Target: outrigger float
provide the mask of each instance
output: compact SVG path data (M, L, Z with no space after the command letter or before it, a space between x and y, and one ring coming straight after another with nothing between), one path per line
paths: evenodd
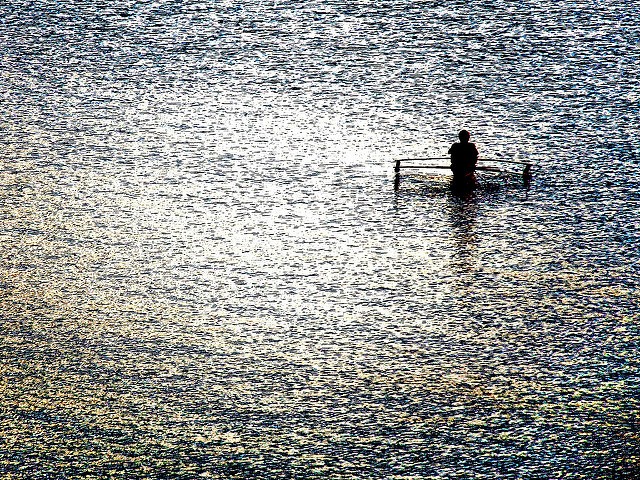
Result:
M532 169L535 164L528 162L523 162L510 160L488 159L478 159L479 164L475 168L476 171L483 171L502 174L509 174L522 176L523 181L528 184L532 177ZM395 173L394 187L397 191L400 181L400 173L401 169L436 169L451 170L450 165L445 165L415 164L415 162L429 162L445 160L450 160L450 157L431 157L429 158L408 158L395 160L395 165L394 169ZM518 165L523 166L522 171L516 171L512 168L505 168L500 166L490 165L490 163L499 163L511 165ZM404 164L401 162L410 162Z

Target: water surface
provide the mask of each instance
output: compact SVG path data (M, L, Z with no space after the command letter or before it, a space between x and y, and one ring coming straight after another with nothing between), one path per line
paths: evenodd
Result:
M0 6L2 117L0 121L0 302L1 328L0 473L8 478L634 478L638 471L639 220L638 149L633 128L639 123L640 3L607 1L441 2L252 1L234 2L125 1L105 4L40 0ZM461 127L469 129L483 156L533 162L538 166L529 189L516 177L480 177L481 188L468 197L452 194L446 175L403 174L398 192L393 189L393 159L443 155Z

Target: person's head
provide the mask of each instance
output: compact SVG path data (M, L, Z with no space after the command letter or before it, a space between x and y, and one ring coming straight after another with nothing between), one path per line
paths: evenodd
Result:
M459 138L462 143L466 143L469 141L470 137L470 133L466 130L461 130L458 135Z

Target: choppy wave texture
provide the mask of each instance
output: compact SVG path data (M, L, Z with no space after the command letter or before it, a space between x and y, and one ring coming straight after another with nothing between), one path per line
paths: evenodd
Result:
M18 0L0 5L0 393L0 476L7 478L226 478L596 479L637 478L640 473L638 349L640 255L638 166L640 39L639 2L526 0L521 2L395 1L88 1ZM451 193L446 176L406 172L394 193L392 159L443 155L462 127L470 129L483 157L534 161L538 166L528 190L517 177L480 177L481 189L464 198Z

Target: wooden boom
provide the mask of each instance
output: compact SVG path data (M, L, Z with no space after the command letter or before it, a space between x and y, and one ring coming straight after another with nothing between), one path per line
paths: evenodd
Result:
M504 163L533 166L533 163L529 162L516 161L512 160L492 159L478 159L479 162L491 162ZM425 158L409 158L399 159L394 162L419 161L446 160L450 160L450 157L427 157ZM440 166L439 166L433 168L443 168L445 167ZM409 167L414 167L412 166L406 166Z
M484 171L500 173L521 174L525 182L529 182L531 178L531 171L533 164L529 162L523 162L510 160L490 159L482 159L481 162L504 163L520 165L524 165L524 168L522 172L516 172L503 169L499 167L487 165L480 165L475 167L475 171ZM395 165L394 169L395 173L395 188L398 189L399 185L399 177L401 168L424 169L450 169L450 165L402 165L401 162L425 161L444 160L449 160L449 157L430 157L426 158L408 158L395 160Z

